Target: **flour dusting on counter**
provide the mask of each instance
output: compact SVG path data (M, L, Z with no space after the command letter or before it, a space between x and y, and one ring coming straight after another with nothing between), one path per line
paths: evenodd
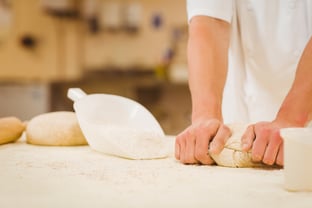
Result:
M103 207L127 207L132 208L159 207L178 208L195 207L201 208L208 207L262 207L271 208L279 207L290 208L295 207L310 208L312 203L312 193L294 193L285 191L283 187L283 170L269 170L249 168L228 168L212 166L184 165L175 160L173 156L158 160L128 160L99 153L92 150L89 146L67 147L52 147L29 145L22 141L16 143L0 146L0 162L1 166L0 189L0 201L1 207L14 208L12 207L51 208L58 207L62 208L71 207L79 208L86 207L98 208ZM172 155L174 146L174 138L166 137L167 147L171 149Z

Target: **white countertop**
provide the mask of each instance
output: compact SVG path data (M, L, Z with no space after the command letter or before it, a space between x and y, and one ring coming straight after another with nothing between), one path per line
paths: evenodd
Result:
M156 160L129 160L106 155L93 151L89 146L71 147L48 147L31 145L22 140L15 143L0 146L0 208L26 208L73 207L77 208L84 207L136 207L180 207L267 207L312 207L312 193L296 193L285 191L283 187L283 170L245 169L240 169L211 166L184 165L178 162L172 157ZM173 137L169 137L167 145L173 145Z

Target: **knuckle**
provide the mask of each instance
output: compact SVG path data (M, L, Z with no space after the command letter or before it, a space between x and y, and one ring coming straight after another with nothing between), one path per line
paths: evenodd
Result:
M264 135L268 135L269 131L269 129L265 126L263 126L260 131L260 134Z
M262 157L258 154L253 153L252 156L252 161L257 162L258 162L262 161Z
M250 137L246 136L248 135L243 134L241 139L242 143L249 143L250 139Z
M206 159L207 157L207 152L200 150L202 151L195 151L194 155L197 160L202 161Z
M192 126L191 127L187 129L186 134L188 136L194 135L194 134L196 131L196 127Z
M220 137L215 137L213 140L211 145L215 147L219 147L217 148L224 146L226 141L224 141L226 140Z
M176 137L175 144L178 145L182 145L183 144L184 136L182 135L180 135Z
M189 129L187 129L189 130L185 132L185 139L189 140L190 139L194 138L194 137L196 130L197 129L191 128Z
M193 138L194 138L193 133L194 132L190 129L185 130L183 133L182 133L177 136L176 139L176 143L181 144L183 144L187 141Z
M260 122L255 125L260 128L265 128L268 124L268 122L264 121L262 122Z
M253 130L254 128L254 124L251 124L247 126L247 130Z
M250 138L247 133L244 133L241 138L241 141L244 143L248 142L250 139Z
M278 145L282 143L282 139L280 137L274 136L271 138L271 142L273 142L273 143Z
M211 144L212 150L214 153L218 153L220 148L222 145L223 144L219 141L214 140Z
M222 150L224 146L225 145L219 142L213 142L211 143L210 152L214 154L219 154Z
M226 142L226 138L220 138L216 140L217 145L223 147L224 146Z
M259 123L254 126L255 130L255 131L259 136L259 134L262 135L267 134L269 130L269 127L265 124L267 123L262 122L260 123Z
M209 126L202 124L203 125L199 126L196 132L197 135L203 135L208 133L209 131Z
M222 123L221 128L226 132L231 133L231 130L227 125L223 124Z
M280 135L274 132L272 132L272 133L269 137L269 143L270 143L275 146L280 146L283 142L282 138L279 136Z

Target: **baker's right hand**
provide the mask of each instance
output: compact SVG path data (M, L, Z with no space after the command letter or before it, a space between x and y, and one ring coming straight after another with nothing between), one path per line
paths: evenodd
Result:
M209 153L218 154L222 151L227 140L231 135L231 130L218 119L203 119L196 122L191 125L176 137L175 148L175 158L185 164L203 164L208 165L215 164L213 160L209 155Z

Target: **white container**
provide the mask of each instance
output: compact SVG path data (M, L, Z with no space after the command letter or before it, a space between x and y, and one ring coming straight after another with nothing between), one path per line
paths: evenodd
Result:
M165 147L165 135L160 125L156 119L145 107L133 100L116 95L102 94L92 94L88 95L78 88L70 88L68 91L68 97L74 101L74 107L80 127L91 148L100 152L125 158L132 159L153 159L166 157L170 154Z
M286 190L293 191L312 191L312 128L284 128L286 129L281 129L280 134L284 141L284 186Z

